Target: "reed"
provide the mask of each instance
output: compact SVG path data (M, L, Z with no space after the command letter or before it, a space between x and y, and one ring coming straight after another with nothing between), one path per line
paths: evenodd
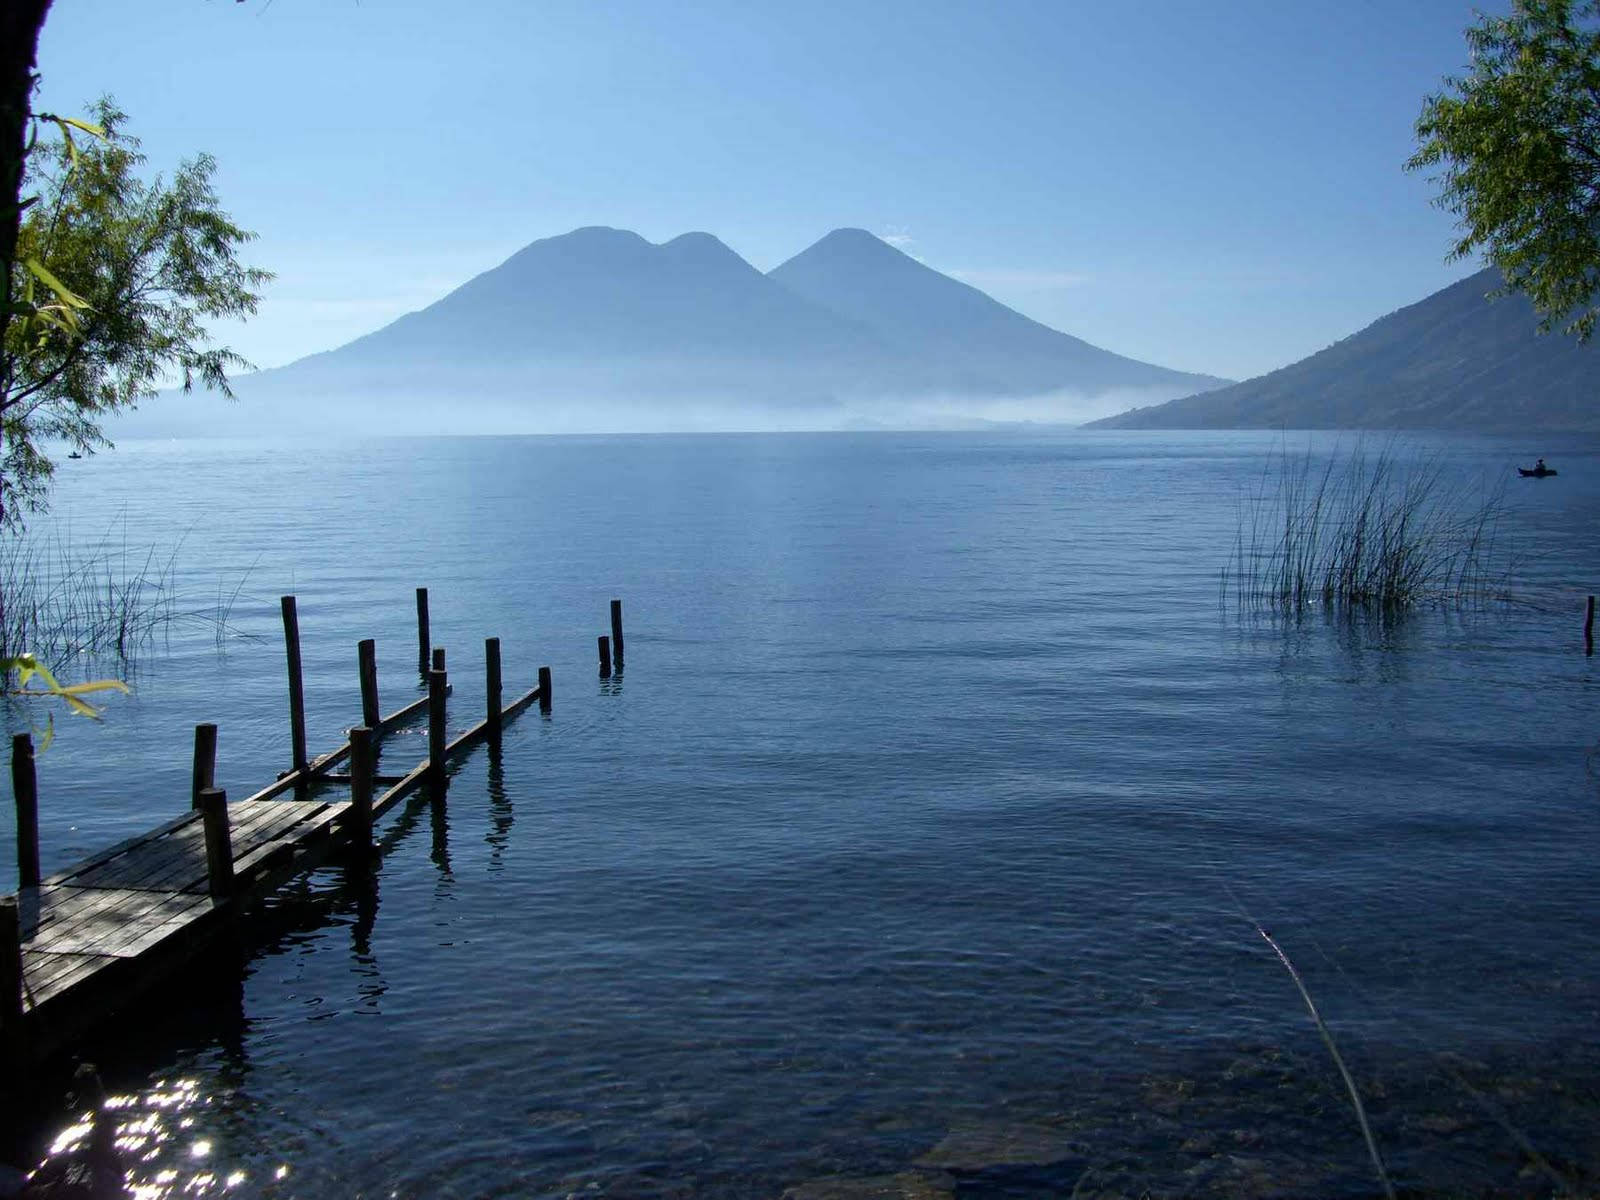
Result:
M1273 608L1296 613L1316 604L1333 608L1397 611L1429 602L1468 607L1507 597L1511 565L1498 533L1504 505L1503 486L1478 494L1449 481L1437 457L1402 458L1392 446L1372 455L1358 445L1346 454L1335 450L1319 468L1309 450L1297 456L1286 450L1265 472L1255 492L1243 498L1234 550L1222 574L1223 595L1243 609Z
M88 545L73 543L70 533L58 530L45 539L9 533L0 538L0 656L31 653L54 670L81 656L111 659L124 666L131 665L139 652L176 626L189 625L213 628L219 645L234 632L229 619L244 580L227 592L219 587L215 600L186 597L179 590L177 565L183 541L164 552L154 547L129 547L125 520Z

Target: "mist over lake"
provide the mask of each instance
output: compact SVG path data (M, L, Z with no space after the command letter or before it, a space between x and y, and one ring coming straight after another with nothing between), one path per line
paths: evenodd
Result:
M1300 971L1360 1089L1391 1176L1410 1195L1587 1193L1600 1186L1595 1140L1600 984L1596 665L1582 653L1582 606L1600 562L1600 438L1415 437L1394 452L1433 459L1467 495L1502 488L1512 602L1379 615L1240 613L1219 584L1248 497L1284 451L1349 449L1349 435L1091 432L132 442L61 469L52 507L31 536L172 554L177 618L136 657L133 697L109 700L104 725L59 718L56 744L38 760L46 872L187 807L192 726L219 723L218 785L245 795L290 765L278 597L298 595L313 753L359 719L355 642L375 636L385 711L418 693L413 588L430 588L434 642L449 649L453 729L480 719L485 636L502 638L509 696L551 665L556 701L456 768L444 807L408 806L379 827L387 852L370 891L331 865L279 898L212 983L164 995L150 1037L86 1048L150 1128L137 1172L247 1194L742 1196L1379 1195L1343 1085L1297 990L1256 927L1267 929ZM627 612L627 668L598 680L594 646L613 596ZM406 769L428 752L422 724L386 749L384 768ZM38 1150L60 1127L44 1114L8 1148ZM1562 469L1556 480L1506 478L1541 454Z

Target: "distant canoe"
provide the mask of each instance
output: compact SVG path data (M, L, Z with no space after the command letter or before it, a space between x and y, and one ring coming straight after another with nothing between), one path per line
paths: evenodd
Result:
M84 456L80 453L75 451L66 456L70 459L82 459Z
M1518 467L1519 476L1526 477L1540 478L1558 475L1557 470L1549 468L1539 468L1529 469Z

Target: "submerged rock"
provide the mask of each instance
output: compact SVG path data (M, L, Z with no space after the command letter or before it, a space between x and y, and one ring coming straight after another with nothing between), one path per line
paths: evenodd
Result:
M917 1165L961 1171L979 1171L996 1166L1047 1165L1085 1156L1086 1148L1073 1137L1072 1131L1048 1125L1030 1123L980 1122L951 1129L943 1140L917 1160Z
M913 1171L887 1175L860 1177L830 1177L809 1181L786 1189L782 1194L782 1200L952 1200L957 1195L954 1178L940 1172L921 1172Z

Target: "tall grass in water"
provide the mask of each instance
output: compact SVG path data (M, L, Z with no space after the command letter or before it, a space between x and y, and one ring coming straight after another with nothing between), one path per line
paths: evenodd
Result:
M1223 573L1223 589L1242 609L1267 607L1296 612L1315 604L1333 607L1398 610L1429 602L1470 605L1505 597L1509 566L1497 536L1504 495L1500 488L1475 495L1447 480L1442 463L1432 456L1403 461L1392 446L1372 455L1359 446L1344 454L1335 450L1318 470L1310 451L1296 457L1286 449L1274 467L1268 468L1257 491L1243 500L1234 552Z
M31 653L54 670L81 655L131 665L138 652L177 624L213 626L219 644L229 633L228 616L240 588L227 595L220 590L214 608L186 601L178 592L176 566L182 543L163 553L153 547L129 548L124 525L120 532L114 527L93 544L75 545L63 531L44 541L9 533L0 535L0 655Z

